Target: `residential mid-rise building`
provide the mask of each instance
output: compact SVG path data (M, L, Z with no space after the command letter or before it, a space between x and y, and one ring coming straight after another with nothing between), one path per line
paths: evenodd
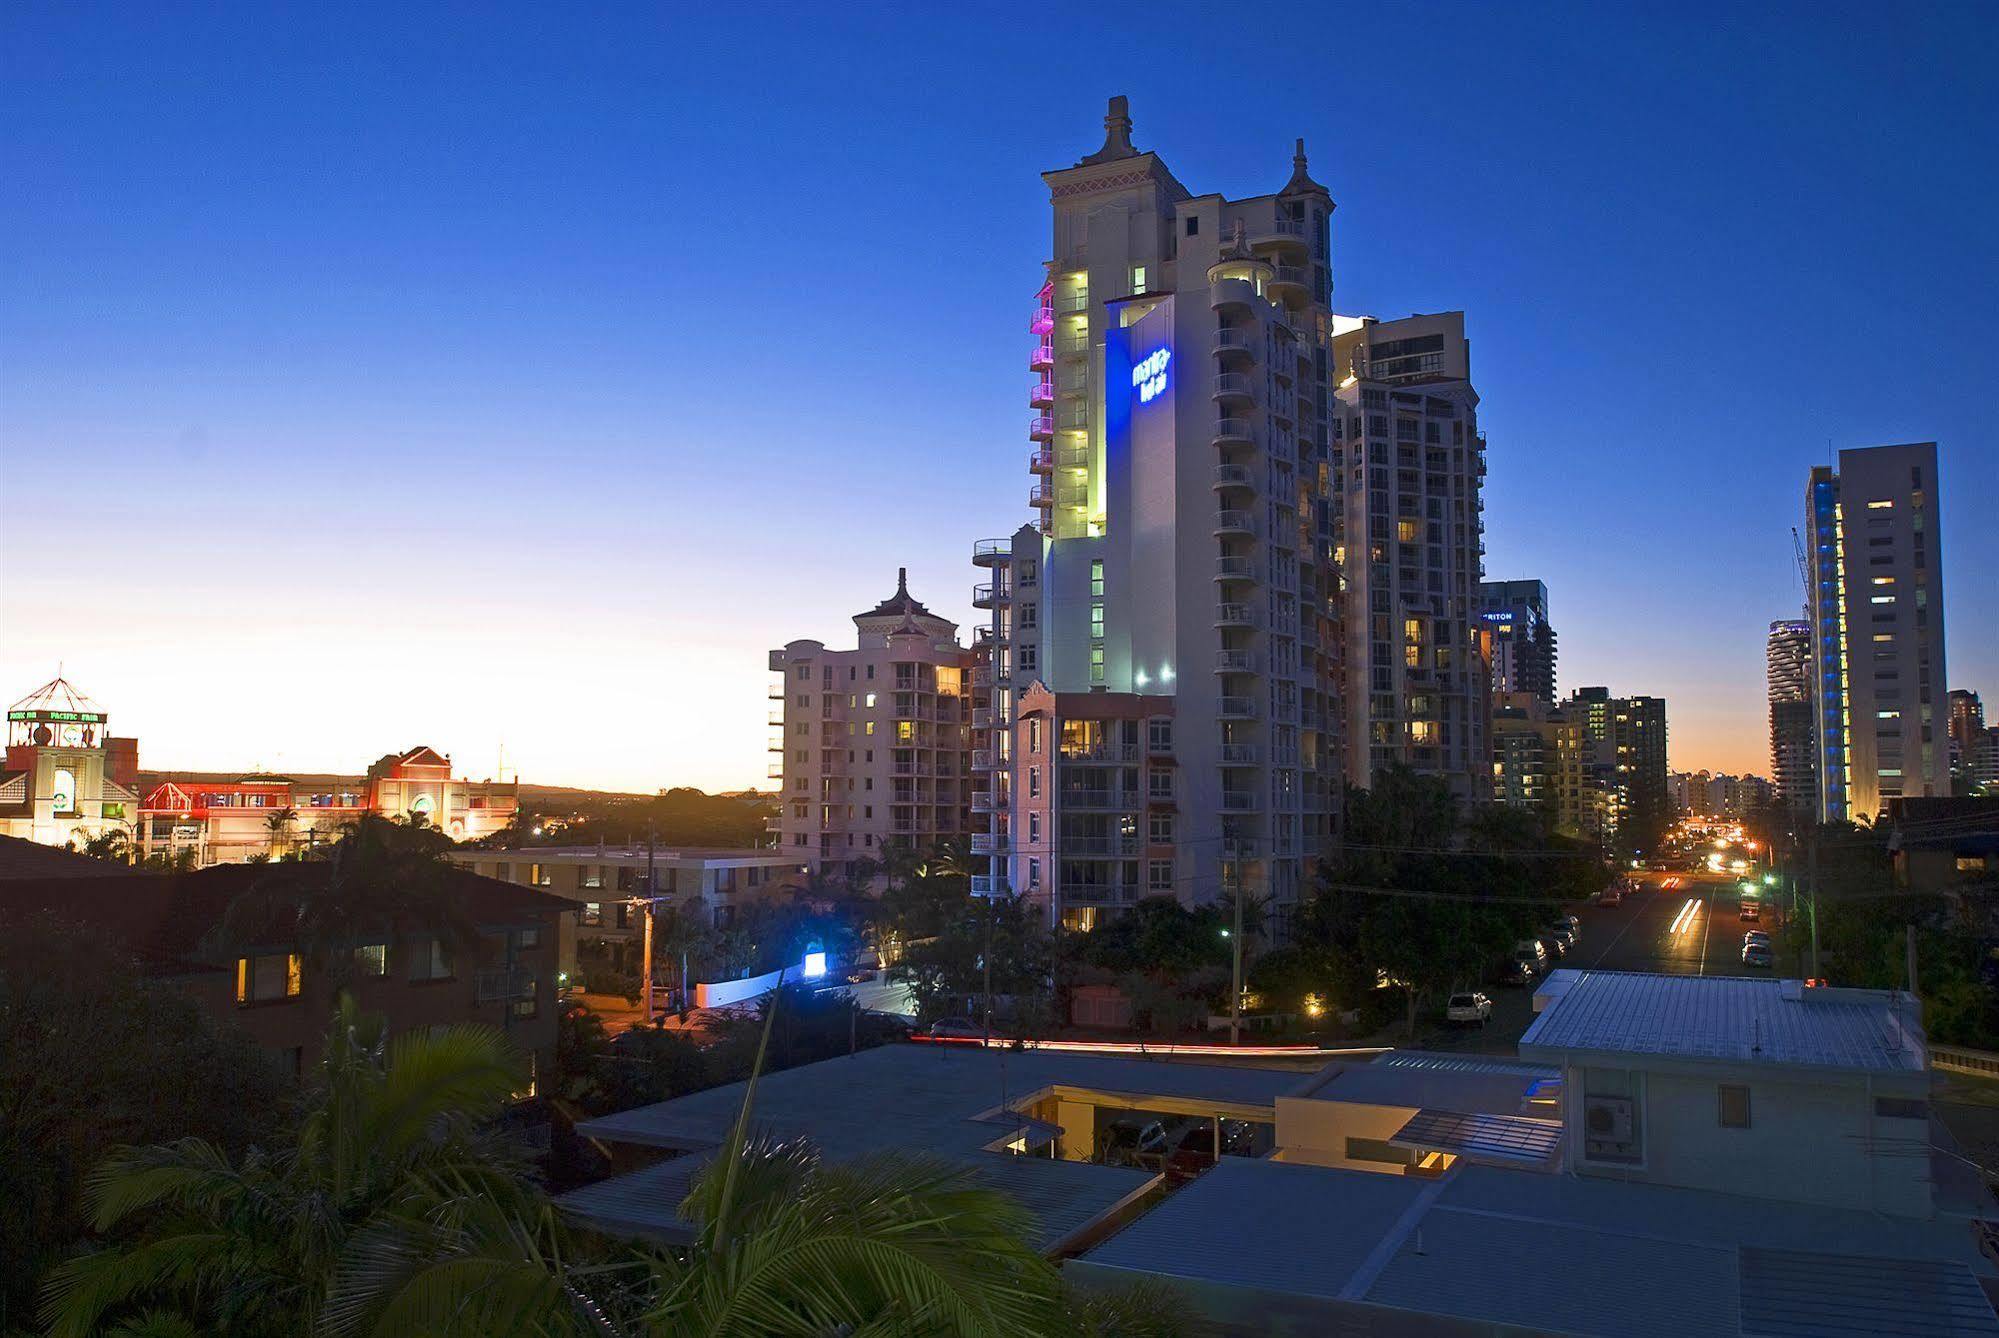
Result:
M1787 620L1770 623L1766 647L1766 674L1772 774L1779 801L1792 815L1809 816L1815 812L1817 795L1811 683L1811 625L1808 621Z
M1029 501L1038 519L1008 538L977 544L973 560L992 574L978 595L990 608L991 694L973 756L988 822L973 851L991 857L975 888L1025 890L1029 857L1044 860L1039 900L1053 921L1113 910L1157 886L1195 903L1244 892L1267 901L1278 924L1299 895L1311 859L1337 831L1342 779L1342 711L1332 422L1329 193L1309 176L1301 142L1281 190L1240 200L1188 191L1155 154L1135 148L1123 98L1112 100L1102 149L1047 175L1053 215L1051 255L1031 320ZM1029 780L1017 750L1024 697L1036 683L1050 696L1048 729L1115 739L1115 756L1057 758L1040 855L1022 855L1019 814ZM1153 721L1170 721L1171 753L1151 749ZM1113 794L1133 807L1106 812L1081 802ZM1127 752L1126 725L1147 733Z
M1553 738L1551 775L1555 830L1562 835L1589 841L1606 842L1616 834L1619 809L1613 748L1606 734L1591 732L1591 709L1575 703L1565 703L1548 714Z
M1581 732L1572 742L1583 756L1577 767L1579 785L1590 783L1607 792L1603 808L1607 821L1605 832L1627 845L1649 843L1670 823L1674 808L1668 780L1665 700L1648 696L1612 697L1605 687L1585 687L1575 691L1562 707L1565 718Z
M910 595L904 568L892 597L852 618L859 633L855 649L837 650L813 640L797 640L769 653L769 669L781 677L771 688L771 776L782 780L782 811L769 822L781 849L816 873L853 877L878 868L891 843L922 853L969 832L971 687L979 652L959 645L956 624L934 614Z
M1336 403L1329 469L1336 554L1344 579L1348 779L1364 789L1378 771L1394 763L1446 780L1467 799L1486 796L1491 773L1489 672L1478 627L1482 564L1484 439L1479 430L1461 311L1388 320L1339 318L1332 341Z
M1701 770L1693 773L1676 772L1669 774L1668 785L1672 806L1677 813L1699 817L1741 819L1766 808L1771 804L1776 792L1769 779L1752 774L1736 775Z
M1481 582L1478 603L1480 623L1487 640L1493 695L1496 701L1501 694L1526 694L1552 708L1556 699L1556 636L1549 622L1547 586L1536 580Z
M1556 777L1560 739L1557 713L1535 693L1513 691L1494 694L1492 714L1493 766L1493 796L1496 802L1516 807L1553 810L1556 805Z
M8 708L5 766L0 766L0 834L52 845L79 844L108 830L127 828L137 813L135 740L108 736L108 714L59 675Z
M1990 750L1982 700L1977 692L1965 689L1951 689L1948 694L1948 734L1951 771L1955 793L1972 793L1974 788L1999 777L1977 775L1982 754Z
M1813 467L1805 499L1809 546L1808 615L1812 624L1813 679L1820 817L1826 821L1874 821L1898 797L1947 797L1950 793L1948 738L1945 733L1946 669L1939 488L1934 442L1842 450L1836 467Z

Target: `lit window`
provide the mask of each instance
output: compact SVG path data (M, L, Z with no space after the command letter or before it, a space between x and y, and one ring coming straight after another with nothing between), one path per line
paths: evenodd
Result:
M1870 603L1878 605L1886 605L1896 603L1896 596L1890 595L1877 595L1870 597Z
M383 977L387 974L387 961L388 949L386 944L371 944L354 948L353 955L355 969L363 976Z
M1091 594L1093 598L1101 598L1104 594L1104 563L1102 559L1093 559L1091 563Z
M1893 576L1878 576L1871 579L1871 584L1878 586L1892 586L1897 582Z
M281 953L239 958L237 962L237 1003L242 1004L272 1001L298 997L301 991L301 959L299 955Z
M1091 653L1090 676L1091 682L1098 683L1105 681L1105 653L1102 645L1092 647Z
M1867 504L1868 510L1885 510L1892 509L1894 504L1892 500L1870 500Z

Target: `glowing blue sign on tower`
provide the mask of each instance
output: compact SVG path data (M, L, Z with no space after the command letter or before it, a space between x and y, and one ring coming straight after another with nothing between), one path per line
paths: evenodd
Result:
M1167 371L1171 356L1171 349L1159 348L1133 366L1132 384L1141 404L1149 403L1167 387Z

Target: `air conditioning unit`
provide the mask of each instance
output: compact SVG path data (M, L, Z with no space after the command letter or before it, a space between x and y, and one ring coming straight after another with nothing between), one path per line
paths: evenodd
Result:
M1630 1098L1589 1096L1585 1098L1584 1123L1587 1141L1592 1144L1627 1145L1633 1141L1633 1104Z

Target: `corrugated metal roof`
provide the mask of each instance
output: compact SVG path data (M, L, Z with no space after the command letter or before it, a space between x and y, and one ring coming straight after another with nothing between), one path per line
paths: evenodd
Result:
M1444 1151L1471 1158L1536 1164L1545 1163L1560 1147L1564 1127L1560 1121L1490 1114L1468 1114L1426 1109L1420 1111L1388 1140L1393 1145L1423 1150Z
M1580 970L1538 1017L1520 1041L1521 1054L1530 1059L1557 1059L1570 1050L1885 1072L1923 1072L1928 1065L1923 1037L1904 998L1887 991L1800 988L1798 982L1762 978L1711 977Z
M1332 1299L1433 1181L1228 1157L1082 1257L1089 1263L1133 1271Z
M1999 1320L1980 1285L1964 1265L1946 1261L1851 1256L1744 1247L1740 1253L1742 1332L1774 1338L1836 1338L1840 1335L1915 1338L1948 1335L1983 1338L1999 1335Z
M1037 1216L1042 1245L1054 1244L1154 1179L1150 1172L1036 1157L1019 1157L986 1150L1020 1123L1009 1118L1002 1127L982 1116L1054 1085L1124 1096L1274 1108L1275 1099L1300 1085L1297 1071L1036 1051L1015 1052L929 1045L892 1045L765 1075L758 1086L754 1123L778 1137L808 1139L831 1161L849 1160L877 1152L920 1151L969 1166L984 1181L1009 1191ZM721 1144L738 1115L745 1085L737 1083L581 1123L578 1131L586 1137L687 1150L704 1150ZM634 1201L608 1189L597 1199L564 1203L578 1212L599 1201L627 1211Z

